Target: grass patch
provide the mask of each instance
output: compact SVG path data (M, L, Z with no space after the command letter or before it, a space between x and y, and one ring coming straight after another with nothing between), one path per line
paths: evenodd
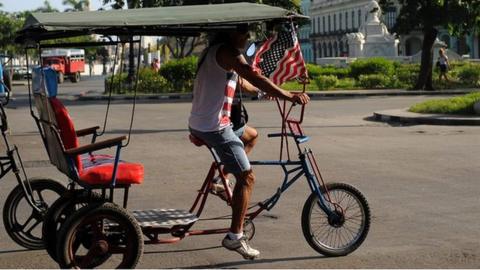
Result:
M344 78L338 80L338 83L335 88L324 90L319 89L314 80L311 80L310 84L308 84L306 90L309 91L319 91L340 90L356 90L361 89L361 88L355 85L355 80L351 78ZM285 90L292 91L299 91L303 90L303 85L299 83L296 81L289 81L281 85L281 88Z
M285 90L292 91L302 91L303 89L303 85L299 83L295 80L291 81L288 81L281 85L281 88ZM318 88L314 82L313 81L309 84L307 84L306 91L318 91Z
M449 114L472 115L476 114L473 107L476 102L480 101L480 92L474 92L463 96L446 99L439 99L431 100L416 104L410 107L409 111L419 113L434 113Z

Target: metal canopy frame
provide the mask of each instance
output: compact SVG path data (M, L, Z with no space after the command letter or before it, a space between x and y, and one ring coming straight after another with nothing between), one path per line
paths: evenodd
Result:
M28 45L45 40L95 34L109 36L197 36L203 32L226 31L234 29L241 24L268 22L275 23L291 20L308 20L308 17L280 8L261 4L247 3L233 3L231 4L219 4L149 8L121 10L41 13L33 13L27 19L22 29L17 34L15 42Z

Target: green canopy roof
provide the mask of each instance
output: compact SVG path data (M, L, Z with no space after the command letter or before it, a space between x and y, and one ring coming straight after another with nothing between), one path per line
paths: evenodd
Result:
M36 41L55 38L92 34L117 35L194 35L204 31L216 31L234 26L241 23L247 23L304 18L306 17L278 7L251 3L234 3L230 4L222 4L166 7L119 10L72 12L42 13L34 13L28 17L22 29L18 34L16 41L22 43L28 40Z

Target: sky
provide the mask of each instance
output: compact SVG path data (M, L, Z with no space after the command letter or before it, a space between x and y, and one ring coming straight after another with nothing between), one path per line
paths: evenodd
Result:
M7 12L13 12L29 10L33 10L41 6L43 6L44 0L0 0L3 6L0 9ZM60 11L64 11L67 7L62 4L63 0L49 0L51 6L59 10ZM102 0L90 0L90 4L91 10L96 10L102 6Z

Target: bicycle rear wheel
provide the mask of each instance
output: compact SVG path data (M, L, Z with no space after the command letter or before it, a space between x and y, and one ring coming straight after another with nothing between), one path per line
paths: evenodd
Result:
M334 204L337 204L336 217L330 217L320 208L318 194L312 193L306 201L302 213L302 228L304 236L311 247L321 254L328 256L344 256L354 251L360 246L367 236L370 226L370 211L368 203L362 193L352 186L341 183L330 183L326 186L333 204L326 202L331 209L335 209ZM321 192L326 197L325 189Z
M89 205L81 209L67 219L60 230L57 245L57 260L61 268L94 268L99 266L111 269L115 268L128 269L134 268L138 263L143 253L144 242L141 229L136 220L127 210L112 203L104 203L100 205Z
M70 216L77 212L81 208L94 203L101 203L103 199L100 194L93 192L91 193L86 190L75 190L73 191L68 191L53 203L48 210L45 215L42 230L42 234L46 249L51 258L57 261L57 250L56 246L57 242L57 238L61 227Z

